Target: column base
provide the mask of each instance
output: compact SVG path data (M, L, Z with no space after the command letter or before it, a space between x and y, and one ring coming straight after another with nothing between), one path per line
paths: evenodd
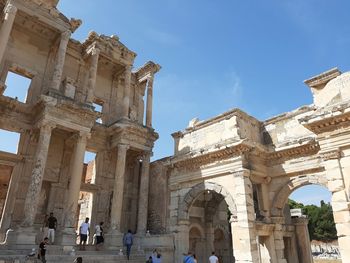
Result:
M118 249L123 249L124 243L123 245L123 240L124 234L123 234L116 230L112 230L110 231L104 235L104 245L105 249L112 250Z
M6 244L10 246L16 245L17 246L30 246L39 244L40 240L38 240L39 233L37 229L33 227L19 227L14 230L8 232L7 237Z
M63 246L63 250L66 251L71 251L76 245L77 236L76 233L75 228L64 228L59 234L57 237L57 243Z

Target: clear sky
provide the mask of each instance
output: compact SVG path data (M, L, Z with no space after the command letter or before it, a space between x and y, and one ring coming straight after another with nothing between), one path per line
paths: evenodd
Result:
M190 119L197 117L201 120L209 118L233 108L238 107L261 120L312 103L312 98L309 88L303 84L303 80L336 66L342 71L348 71L350 67L350 2L346 0L282 0L249 1L227 0L216 1L210 0L98 0L61 0L58 7L66 16L83 19L83 24L72 37L82 41L91 30L108 35L118 35L121 41L138 54L136 61L136 68L151 59L161 65L162 69L156 77L154 85L154 126L160 137L155 146L153 160L173 154L173 143L170 134L175 131L184 129Z

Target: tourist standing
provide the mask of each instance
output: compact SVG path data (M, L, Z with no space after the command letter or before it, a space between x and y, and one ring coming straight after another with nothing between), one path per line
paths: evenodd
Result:
M190 251L186 254L184 254L184 256L183 263L194 263L194 259L192 253Z
M46 263L46 257L45 259L46 253L46 246L49 242L49 240L46 236L43 241L40 243L39 248L38 258L44 263Z
M77 257L74 261L74 263L82 263L83 262L82 257Z
M47 224L46 224L48 228L47 236L51 245L52 243L53 245L55 237L55 233L57 226L57 220L54 216L52 212L51 212L49 217L47 219Z
M198 263L197 259L195 254L193 254L193 259L194 263Z
M127 231L129 232L124 235L123 242L127 249L127 258L129 261L130 257L131 247L133 244L133 236L130 229Z
M209 263L219 263L218 257L215 255L215 252L212 252L212 254L209 258Z
M145 262L148 263L153 263L153 261L152 256L149 256L149 259Z
M157 253L157 257L156 255L155 259L153 259L153 263L161 263L162 261L161 254L159 253Z
M100 248L102 245L104 241L103 233L103 229L102 227L104 223L105 222L100 222L99 224L95 226L96 245L96 250L100 250Z
M84 220L86 221L82 223L79 229L80 238L80 242L79 245L80 250L85 250L85 247L87 240L88 233L90 233L89 217Z

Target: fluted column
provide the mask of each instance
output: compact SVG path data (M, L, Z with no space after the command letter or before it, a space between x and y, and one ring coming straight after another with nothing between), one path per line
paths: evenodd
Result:
M32 172L30 184L27 193L24 206L24 220L21 226L33 226L37 210L44 174L50 142L51 136L51 132L54 127L54 125L50 123L45 123L40 127L40 131L38 143L34 159L34 166Z
M80 132L78 136L77 140L73 154L70 169L70 179L68 191L67 201L65 215L65 227L70 228L74 227L75 220L81 184L85 152L86 148L87 141L89 134L84 132Z
M0 64L2 60L6 49L9 38L12 28L15 17L17 12L17 9L13 4L9 3L5 6L4 12L5 14L3 22L0 29Z
M98 66L98 62L100 51L98 48L94 47L91 52L91 63L89 71L89 75L88 86L86 102L90 104L94 103L93 102L94 96L94 92L96 80L97 70Z
M149 175L150 157L150 153L146 153L143 158L142 162L141 171L140 185L139 192L138 213L138 220L137 229L138 233L142 235L146 233L147 229L148 206L149 194Z
M147 100L146 117L146 126L148 127L152 127L152 116L153 92L153 76L149 78L147 82Z
M111 230L121 234L120 228L121 224L122 213L122 209L124 193L125 170L126 156L129 145L119 144L117 147L117 159L115 173L115 178L114 183L112 203L111 212Z
M130 97L131 81L131 66L126 66L125 71L125 84L124 91L123 104L123 108L122 117L125 118L129 118Z
M71 31L68 30L62 33L61 34L61 38L59 46L55 63L55 66L52 78L51 87L51 88L55 90L59 90L61 81L62 75L65 59L67 46L71 35Z

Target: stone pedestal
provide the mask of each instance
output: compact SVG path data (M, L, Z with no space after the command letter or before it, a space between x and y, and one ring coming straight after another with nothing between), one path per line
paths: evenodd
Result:
M38 230L33 227L20 227L8 233L7 242L8 245L25 246L29 245L34 246L36 246L38 242L37 238L38 232Z
M119 232L120 231L113 230L104 235L104 248L110 250L118 250L121 248L123 248L123 240L124 234Z
M64 250L68 251L72 249L76 244L77 238L77 236L75 228L70 228L66 227L61 231L59 232L55 241L55 243L57 239L57 243L63 246Z

